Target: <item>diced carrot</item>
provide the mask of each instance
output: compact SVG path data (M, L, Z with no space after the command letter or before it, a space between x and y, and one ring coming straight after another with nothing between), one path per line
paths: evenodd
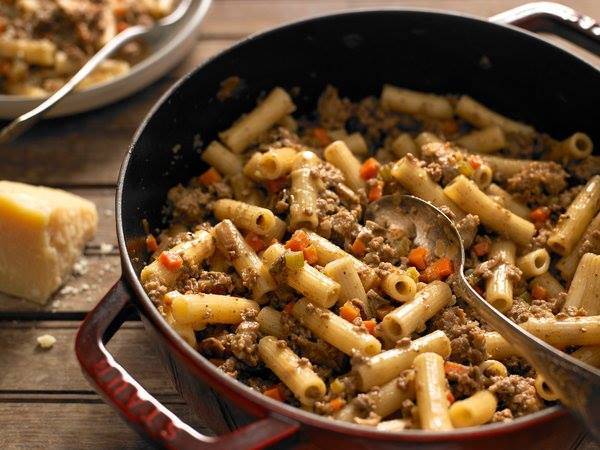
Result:
M247 232L249 233L245 236L245 240L252 249L257 253L261 251L265 248L266 248L266 244L261 236L260 236L253 232Z
M478 285L476 285L472 287L479 295L483 297L484 296L484 292L482 288Z
M323 128L318 127L318 128L313 129L313 135L320 145L320 146L324 147L330 144L332 141L327 131Z
M380 163L374 158L368 158L362 165L360 168L359 173L362 179L367 180L374 178L378 174L380 167Z
M339 411L345 404L346 402L342 399L338 397L336 397L329 402L329 408L332 413Z
M456 374L458 375L463 374L467 374L469 370L469 367L461 364L450 361L446 361L445 363L444 361L444 370L445 374Z
M547 299L548 298L548 294L547 289L546 289L542 286L538 285L534 285L531 291L531 294L534 299L543 300Z
M359 257L364 255L366 251L366 247L364 243L359 239L357 237L351 247L352 252L355 256L359 256Z
M284 402L284 398L280 389L279 385L277 385L264 391L263 394L275 400Z
M293 251L302 251L310 245L310 239L308 235L305 231L301 230L296 230L290 239L286 242L285 247L286 248Z
M479 242L475 244L474 244L472 248L474 253L479 257L483 256L489 253L490 249L490 242L487 240L483 240Z
M383 192L383 188L384 186L382 182L378 182L371 187L368 193L368 199L371 203L372 202L379 200L382 196Z
M459 129L457 121L453 119L447 119L449 120L445 120L440 123L441 131L446 135L451 135L457 133Z
M286 177L280 177L280 178L273 180L266 180L265 182L267 189L270 193L275 193L279 192L283 189L286 184Z
M148 234L145 241L148 252L152 253L156 251L158 249L158 245L156 239L152 234Z
M318 261L318 256L316 248L312 245L310 245L303 249L304 257L305 260L308 264L313 265L317 263Z
M548 220L550 216L550 209L547 207L543 206L535 209L531 211L529 216L530 218L533 222L542 223Z
M426 262L427 254L427 250L423 247L416 247L411 250L408 255L408 260L410 264L414 266L419 270L424 270L427 266L427 260Z
M474 170L477 170L481 165L481 160L479 157L475 156L471 156L468 161L471 166Z
M129 25L127 22L123 21L118 21L116 27L118 33L119 33L123 31L129 27Z
M183 264L182 258L178 255L171 253L167 251L164 251L160 254L159 259L160 263L166 268L171 271L175 271L181 268Z
M217 170L211 167L211 168L206 171L201 175L198 177L198 181L202 184L207 186L215 183L222 180L222 178L220 174L219 174Z
M292 310L295 304L294 302L288 302L283 309L284 312L288 314L292 314Z
M118 4L113 7L113 14L118 18L124 17L127 12L127 7L124 5L120 5Z
M444 257L439 259L435 261L431 264L422 272L420 276L420 280L427 283L437 280L444 280L450 275L454 272L453 262L448 258Z
M446 392L446 397L450 406L452 404L455 402L455 398L451 391L449 390L447 391Z
M172 304L173 298L170 296L166 296L165 294L162 299L164 305L169 306Z
M363 324L369 333L373 335L375 331L376 326L376 322L374 319L370 319L370 320L363 321Z
M350 302L346 302L345 304L340 307L340 315L341 317L349 322L353 322L356 318L360 316L360 312L359 309Z

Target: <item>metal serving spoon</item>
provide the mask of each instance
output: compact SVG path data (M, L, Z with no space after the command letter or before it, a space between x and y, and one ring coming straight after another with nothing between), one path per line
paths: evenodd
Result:
M386 227L392 224L415 231L415 243L426 248L435 254L444 255L452 260L455 268L456 278L455 288L462 298L478 311L482 318L504 337L536 370L559 397L562 403L577 414L596 438L600 438L600 371L556 349L523 329L495 309L471 287L464 274L465 253L461 237L453 223L444 213L427 201L408 195L388 195L369 205L366 212L366 218Z
M91 73L101 62L114 53L125 44L140 37L147 37L163 33L174 26L183 18L190 8L194 0L180 0L178 5L172 13L149 26L137 25L127 28L115 36L84 64L78 72L63 86L34 109L16 118L0 131L0 144L8 143L25 132L42 119L44 114L75 89L77 85ZM202 0L202 7L207 9L210 4L210 0Z

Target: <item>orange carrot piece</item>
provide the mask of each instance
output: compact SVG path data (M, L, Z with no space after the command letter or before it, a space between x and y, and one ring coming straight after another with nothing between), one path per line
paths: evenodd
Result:
M544 300L548 298L548 291L544 287L539 285L535 285L532 289L531 294L534 299L540 300Z
M468 161L471 167L475 170L477 170L481 165L481 161L480 157L476 156L471 156Z
M266 244L261 236L260 236L253 232L248 232L248 233L245 237L245 239L249 246L257 253L261 251L265 248L266 248Z
M382 196L383 192L383 182L379 182L377 183L371 187L368 193L368 199L371 203L372 202L379 200Z
M294 251L302 251L310 245L310 239L308 235L305 231L301 230L297 230L285 244L285 248Z
M160 254L159 259L160 263L166 268L171 271L175 271L181 268L183 264L182 258L178 255L171 253L167 251L164 251Z
M469 370L469 367L461 364L450 361L445 361L444 364L444 370L445 374L455 374L459 375L463 374L467 374Z
M427 260L426 262L427 254L427 250L423 247L416 247L411 250L408 255L408 260L410 264L414 266L419 270L424 270L427 266Z
M535 209L531 211L529 216L532 221L538 223L542 223L546 221L550 218L550 209L547 207L544 206L536 208Z
M342 399L338 397L337 397L331 400L330 399L329 405L330 411L333 413L338 411L347 403Z
M152 234L148 234L146 238L146 247L148 251L148 252L152 253L156 251L158 249L158 245L155 237Z
M330 144L332 141L328 133L324 128L319 127L314 129L313 130L313 135L318 142L320 146L324 147Z
M363 324L369 333L373 335L375 331L376 326L376 322L374 319L370 319L370 320L363 321Z
M265 181L265 186L266 184L267 190L271 193L275 193L279 192L283 189L286 184L286 177L280 177L280 178L273 180L269 180Z
M310 245L303 249L304 257L305 261L310 265L315 265L318 261L318 256L316 248L312 245Z
M449 390L447 391L446 392L446 397L450 405L455 402L455 398L451 391Z
M359 172L361 179L368 180L375 177L378 173L380 168L380 163L374 158L369 158L361 165Z
M275 400L283 402L284 398L278 385L275 386L264 391L263 394Z
M292 314L292 310L295 304L295 302L288 302L283 309L283 313L284 312L288 314Z
M489 253L490 249L491 246L489 241L485 240L483 240L473 245L472 249L475 254L480 257L485 255Z
M430 265L422 272L420 276L420 280L427 283L431 282L435 280L444 280L450 275L454 272L453 262L448 258L444 257L437 260Z
M351 247L352 252L355 256L359 256L359 257L364 255L366 251L366 247L364 243L359 239L357 238L354 242Z
M360 312L359 309L350 302L346 302L341 308L340 306L340 315L341 317L349 322L353 322L356 318L360 316Z
M201 175L198 177L198 181L202 184L207 186L215 183L222 180L222 178L220 174L219 174L217 170L211 167L211 168L206 171Z

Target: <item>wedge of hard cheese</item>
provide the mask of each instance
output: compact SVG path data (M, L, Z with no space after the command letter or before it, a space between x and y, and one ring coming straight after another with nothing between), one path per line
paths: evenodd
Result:
M0 291L41 303L46 303L51 294L61 285L84 248L85 243L92 238L96 231L98 218L95 205L91 202L61 190L6 181L0 181Z

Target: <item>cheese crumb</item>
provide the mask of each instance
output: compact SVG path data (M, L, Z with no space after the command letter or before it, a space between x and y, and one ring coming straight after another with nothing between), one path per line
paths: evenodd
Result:
M54 336L47 334L36 337L37 338L37 342L40 347L44 349L49 349L53 347L56 342L56 338Z
M105 243L101 243L99 248L100 254L104 254L103 255L111 253L113 250L113 245L111 244Z

